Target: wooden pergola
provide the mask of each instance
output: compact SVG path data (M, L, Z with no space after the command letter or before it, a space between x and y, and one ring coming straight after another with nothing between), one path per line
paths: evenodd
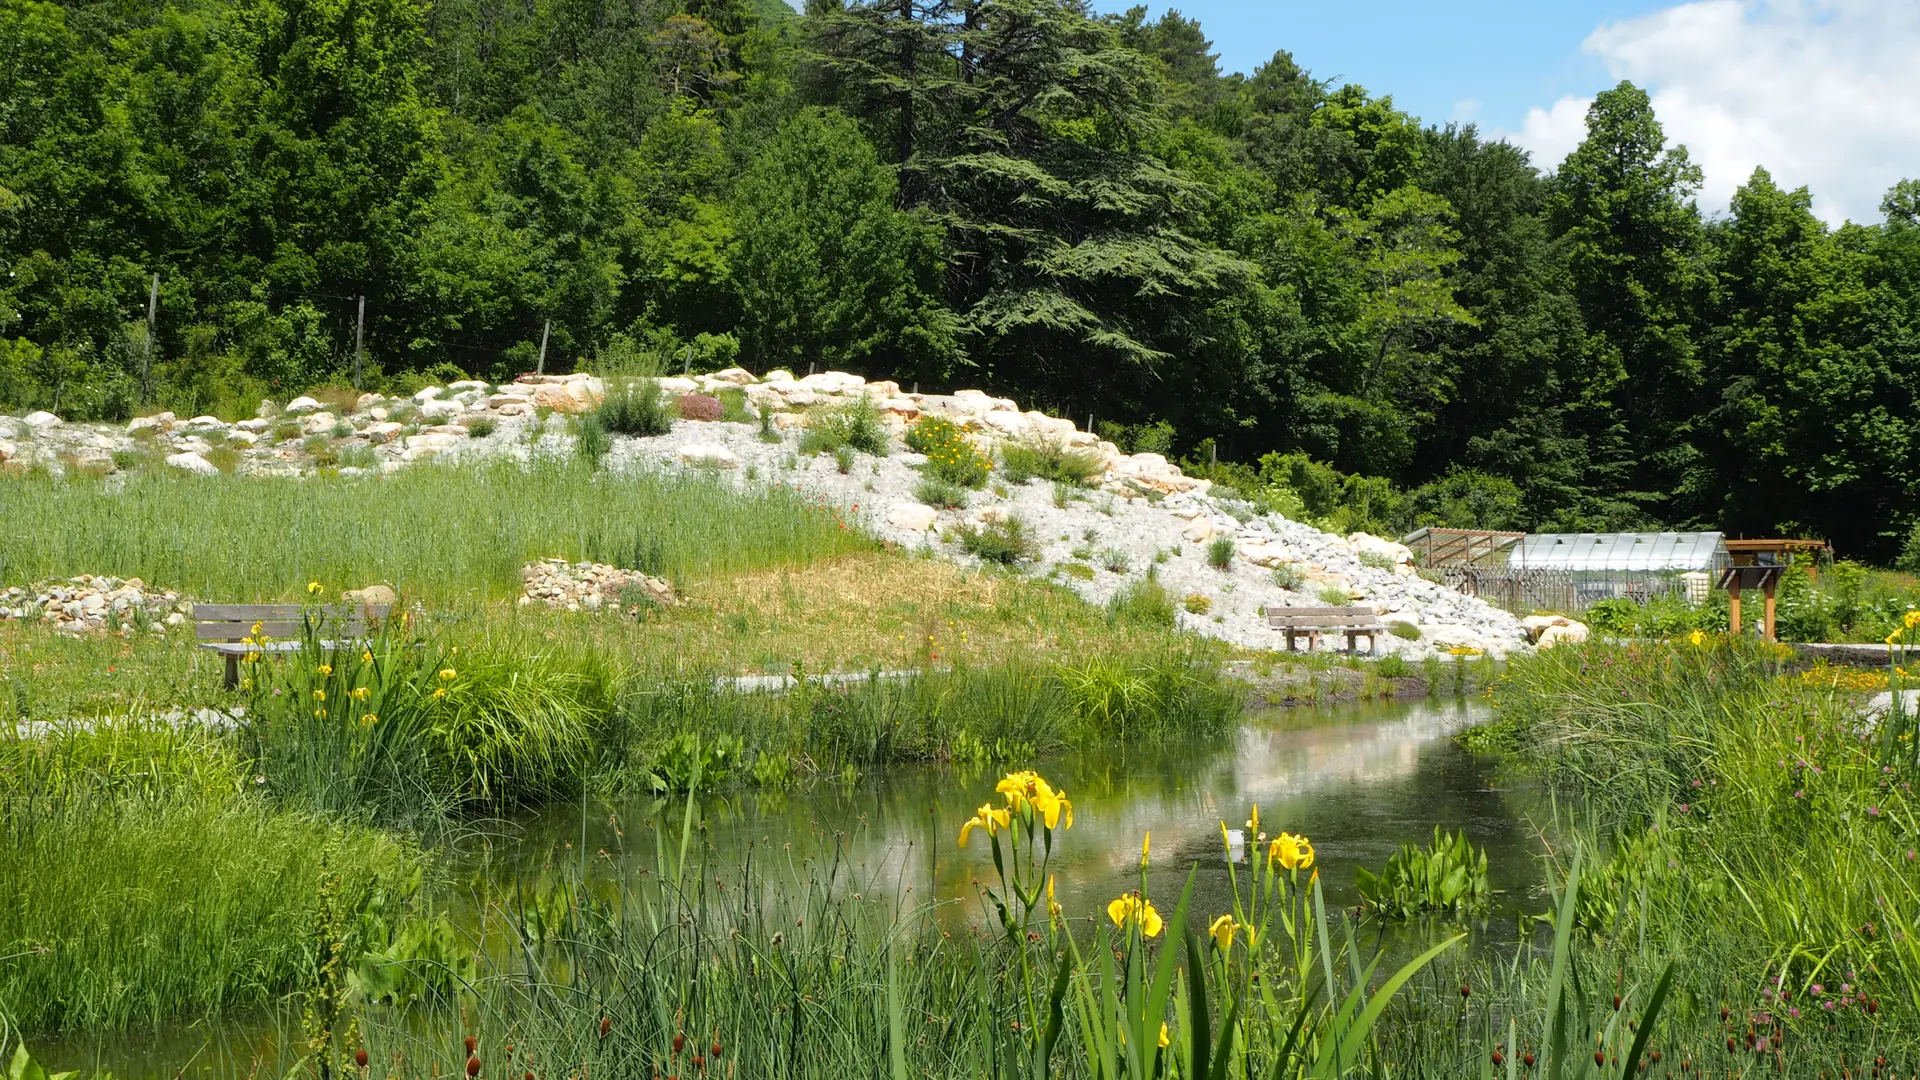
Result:
M1728 539L1723 541L1735 566L1786 565L1791 555L1811 554L1816 556L1813 571L1817 578L1818 556L1823 553L1831 558L1832 550L1830 543L1824 540L1778 538Z
M1786 569L1784 564L1736 565L1724 568L1720 574L1719 587L1728 591L1730 599L1730 632L1736 636L1741 632L1742 624L1741 600L1743 590L1759 588L1764 594L1763 634L1766 641L1776 641L1775 618L1775 593L1780 578Z

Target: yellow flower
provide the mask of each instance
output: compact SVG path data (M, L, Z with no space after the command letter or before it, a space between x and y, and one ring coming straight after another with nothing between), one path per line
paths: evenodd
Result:
M1904 627L1908 629L1920 628L1920 610L1910 610L1905 613L1904 620Z
M1161 1025L1158 1040L1158 1046L1163 1049L1170 1045L1170 1038L1168 1026L1164 1021Z
M351 692L351 696L356 700L363 701L367 700L370 695L370 688L362 686L355 689Z
M1695 647L1702 646L1706 643L1706 634L1701 630L1696 628L1688 634L1688 639Z
M331 665L325 664L320 664L317 669L317 673L323 677L330 676L334 673Z
M370 650L363 650L361 659L363 663L371 663L373 659Z
M1222 915L1212 922L1209 928L1208 932L1219 949L1224 952L1230 949L1239 927L1231 915Z
M313 711L316 718L321 718L325 716L325 709L317 709Z
M443 699L447 693L446 689L443 687L434 689L432 696L435 700Z
M456 677L457 673L454 668L442 668L438 673L438 677L444 681L450 681Z
M1895 645L1903 632L1902 628L1897 628L1884 638L1884 642L1890 646Z
M1110 902L1106 910L1115 927L1126 927L1130 923L1137 924L1145 937L1151 938L1160 935L1164 925L1163 919L1151 903L1135 893L1128 893Z
M1055 898L1055 881L1054 876L1050 874L1046 886L1046 897L1050 924L1056 927L1063 925L1063 909L1057 902Z
M1247 827L1249 832L1249 836L1256 838L1259 836L1259 813L1258 804L1252 806L1250 817L1247 822Z
M308 582L307 589L310 595L314 595L319 594L322 590L322 585L316 580Z
M1000 829L1007 827L1010 819L1008 811L994 808L989 802L978 808L975 815L964 823L961 829L958 842L961 846L965 846L972 830L977 827L985 829L990 837Z
M1064 792L1054 790L1047 781L1031 769L1007 774L996 786L996 791L1004 795L1010 810L1022 810L1029 806L1040 815L1046 828L1070 828L1072 824L1072 807Z
M324 702L326 699L326 692L322 689L315 689L312 693L315 700L319 702Z
M240 689L245 690L252 690L253 682L250 677L241 680L240 685Z
M1312 866L1314 858L1314 850L1309 840L1305 837L1287 832L1283 832L1271 842L1269 853L1269 866L1276 864L1287 870L1305 869Z
M379 718L375 713L366 713L361 718L361 722L363 726L370 727L377 723Z
M263 631L263 624L260 622L255 622L251 628L251 634L256 637L261 636Z

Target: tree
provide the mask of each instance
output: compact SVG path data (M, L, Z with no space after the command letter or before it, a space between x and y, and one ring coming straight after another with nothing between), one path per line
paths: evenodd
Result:
M734 265L745 312L746 356L761 369L814 362L876 375L941 379L958 359L956 320L929 293L938 259L932 232L915 218L894 208L895 180L849 119L826 110L808 109L791 118L740 179L733 204L739 239Z
M1702 227L1691 198L1701 179L1683 147L1668 148L1646 92L1626 81L1598 95L1587 113L1587 137L1563 162L1554 181L1546 213L1572 281L1572 291L1600 355L1585 365L1595 378L1591 392L1602 407L1594 410L1586 432L1602 472L1595 477L1656 519L1666 508L1692 457L1683 433L1702 383L1694 339L1694 311L1701 282Z

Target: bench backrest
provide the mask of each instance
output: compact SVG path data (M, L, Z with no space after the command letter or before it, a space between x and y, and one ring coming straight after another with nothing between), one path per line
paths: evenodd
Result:
M255 636L253 625L260 624L259 636L275 639L288 639L302 636L307 620L314 620L317 629L325 633L352 638L365 637L369 624L386 620L391 610L391 605L354 605L332 606L290 605L195 604L193 612L197 640L232 642Z
M1336 629L1377 625L1378 616L1374 608L1367 606L1329 607L1270 607L1266 609L1270 629L1298 628L1303 629Z

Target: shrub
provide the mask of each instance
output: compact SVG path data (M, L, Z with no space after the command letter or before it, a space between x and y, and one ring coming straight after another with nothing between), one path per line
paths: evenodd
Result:
M944 509L962 509L968 504L968 492L965 487L944 480L936 476L927 475L922 477L915 490L916 499L924 504Z
M909 448L928 457L924 472L946 482L977 490L985 484L989 474L990 462L959 427L943 416L923 416L908 429L905 440Z
M753 421L756 417L749 411L746 390L737 387L717 390L717 398L722 406L722 414L720 418L723 422L744 423Z
M1104 459L1097 451L1088 449L1070 449L1063 444L1049 439L1036 439L1005 443L1000 448L1001 470L1010 483L1022 484L1034 478L1084 487L1105 473Z
M596 416L605 433L637 437L650 437L668 434L671 429L671 417L668 405L656 381L652 379L615 378L607 382L602 403L590 416Z
M1362 566L1378 570L1392 571L1395 565L1394 560L1383 552L1369 550L1358 553L1357 558Z
M1206 615L1211 609L1212 602L1210 597L1200 593L1195 593L1187 595L1183 602L1184 609L1193 615Z
M1108 603L1109 618L1114 622L1143 627L1172 627L1176 622L1175 608L1171 597L1153 572L1149 573L1115 594Z
M680 417L688 421L711 422L722 420L725 412L725 407L719 398L695 393L682 395L677 401L677 410Z
M844 445L834 448L833 454L838 472L844 475L850 473L855 460L855 451L851 446Z
M497 430L497 421L491 417L479 416L466 421L465 426L469 435L474 438L484 438L489 436Z
M1038 545L1027 523L1017 515L1009 515L1002 518L963 528L960 535L960 543L963 550L985 561L1011 566L1034 559L1038 554Z
M1290 591L1299 589L1304 582L1304 576L1298 564L1292 563L1281 563L1272 570L1272 580L1277 587Z
M843 447L878 456L886 455L889 443L885 424L871 398L864 394L860 399L838 406L816 409L808 415L807 431L801 442L801 451L809 453L831 453Z
M1207 546L1207 560L1210 565L1219 570L1225 570L1231 567L1236 551L1236 546L1232 537L1221 535L1213 538Z
M1374 664L1375 671L1381 678L1403 678L1410 677L1414 671L1413 666L1400 655L1391 653L1380 657Z
M576 450L582 458L597 466L611 450L612 437L605 423L603 410L581 414L574 423Z
M1347 590L1337 585L1329 584L1321 587L1317 594L1322 603L1329 606L1342 607L1352 605L1352 599Z
M1396 621L1388 624L1390 633L1397 638L1410 641L1421 640L1422 632L1417 625L1409 622Z

